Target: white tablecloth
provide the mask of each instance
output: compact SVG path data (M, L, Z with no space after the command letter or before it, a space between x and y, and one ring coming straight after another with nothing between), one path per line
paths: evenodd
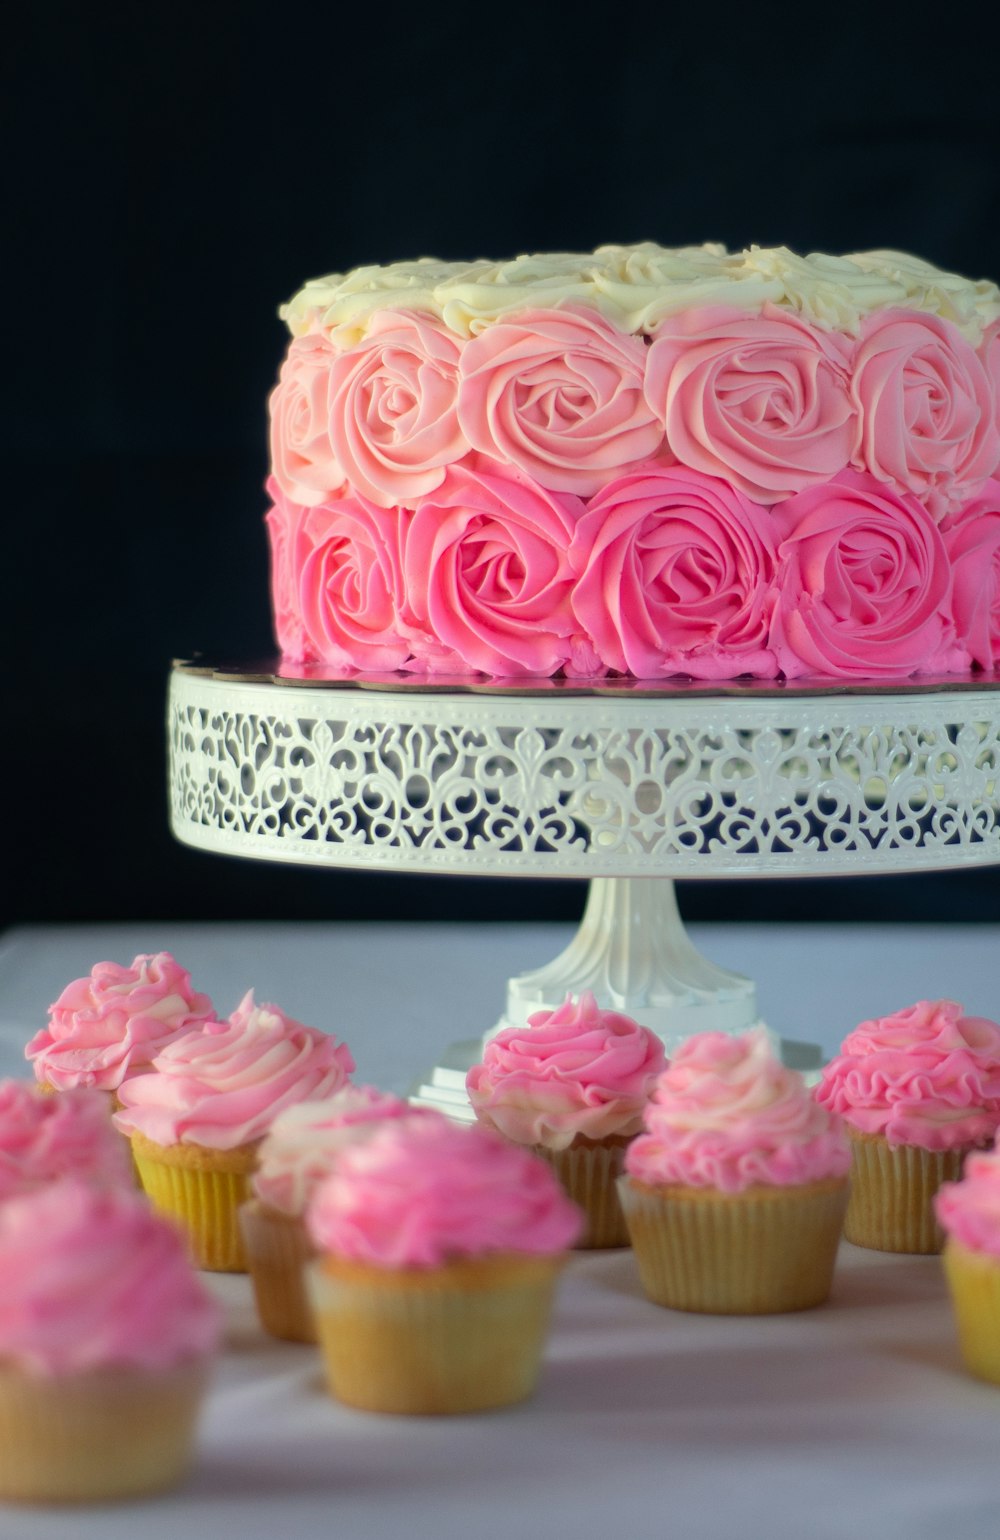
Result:
M211 1278L228 1311L226 1348L202 1419L196 1467L183 1490L139 1506L77 1510L0 1508L0 1540L195 1540L222 1531L241 1540L388 1540L406 1536L595 1540L623 1536L686 1540L916 1540L995 1535L1000 1518L1000 1390L973 1381L960 1368L939 1260L866 1253L844 1243L830 1304L804 1314L750 1320L689 1316L656 1308L642 1297L630 1253L578 1255L563 1278L541 1387L534 1401L502 1413L442 1420L381 1417L343 1409L326 1396L314 1350L269 1340L257 1326L245 1277ZM401 1092L423 1076L446 1043L480 1033L500 1015L506 976L547 962L569 939L567 928L536 926L141 926L15 930L0 941L0 1074L24 1074L23 1043L64 983L104 956L128 962L134 953L168 947L226 1011L247 987L350 1042L360 1078ZM714 961L757 978L763 1015L779 1033L818 1041L828 1053L856 1021L926 996L953 996L977 1012L1000 1015L997 927L967 929L692 926L693 939Z

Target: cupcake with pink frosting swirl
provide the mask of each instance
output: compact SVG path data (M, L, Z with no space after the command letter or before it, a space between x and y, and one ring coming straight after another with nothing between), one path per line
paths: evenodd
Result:
M1000 1120L1000 1024L983 1017L967 1016L961 1005L951 1000L921 1001L885 1017L863 1022L844 1039L840 1053L824 1068L817 1099L844 1117L852 1145L852 1192L844 1233L855 1244L887 1251L926 1253L940 1251L943 1235L934 1215L933 1196L942 1182L958 1179L967 1153L994 1140Z
M125 1187L98 1188L82 1181L63 1179L0 1204L0 1432L0 1499L40 1502L89 1502L140 1497L176 1484L190 1462L194 1423L219 1331L218 1308L192 1271L177 1229L154 1215L139 1195Z
M99 1186L135 1187L127 1145L109 1121L106 1099L99 1091L76 1087L57 1096L44 1095L34 1083L11 1079L0 1081L0 1203L46 1186L69 1175Z
M515 1143L530 1146L554 1167L570 1197L586 1211L587 1226L579 1245L592 1248L628 1245L628 1235L615 1188L627 1144L642 1127L643 1113L655 1083L666 1063L663 1045L654 1033L622 1013L600 1008L591 991L584 991L575 1002L570 994L557 1009L533 1013L525 1027L507 1028L496 1034L485 1047L482 1062L469 1070L466 1086L477 1119Z
M29 1043L24 1052L33 1065L36 1079L48 1089L63 1090L82 1085L115 1094L126 1077L148 1070L153 1059L173 1037L198 1027L215 1015L210 997L192 990L190 975L167 951L154 954L139 954L128 968L108 961L95 963L89 975L70 982L49 1010L49 1023Z
M250 1197L239 1209L239 1222L260 1321L273 1336L288 1340L316 1342L316 1330L304 1280L304 1264L316 1254L305 1226L305 1212L313 1192L335 1167L339 1155L350 1145L373 1134L384 1120L423 1115L400 1098L370 1086L347 1085L327 1098L296 1103L277 1115L259 1148L256 1169L250 1180Z
M629 1147L619 1188L644 1291L656 1303L673 1308L710 1313L757 1314L799 1310L821 1304L829 1295L848 1192L849 1147L839 1119L813 1099L801 1075L785 1067L773 1054L765 1031L758 1029L736 1037L719 1032L699 1033L683 1043L660 1078L645 1113L645 1130Z
M484 1410L518 1402L531 1394L537 1379L556 1279L568 1247L576 1240L583 1220L547 1164L480 1125L461 1125L430 1111L407 1118L383 1120L369 1138L351 1142L311 1197L306 1222L319 1256L307 1272L331 1392L342 1402L368 1410L401 1413L457 1413Z
M355 1065L348 1048L327 1033L295 1021L274 1005L256 1005L251 990L227 1021L208 1021L199 1029L172 1040L153 1061L153 1073L127 1081L120 1092L121 1109L113 1120L129 1137L142 1184L154 1205L185 1223L198 1265L214 1270L244 1271L245 1259L236 1214L248 1194L248 1181L261 1141L279 1112L300 1102L329 1096L344 1087Z
M943 1183L934 1200L936 1216L945 1234L942 1258L952 1300L962 1357L971 1374L1000 1385L1000 1152L975 1152L966 1159L962 1181Z

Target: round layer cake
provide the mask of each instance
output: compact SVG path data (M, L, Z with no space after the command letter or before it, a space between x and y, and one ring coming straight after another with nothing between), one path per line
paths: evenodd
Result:
M669 250L647 243L581 255L543 255L459 264L424 259L310 281L281 312L293 335L271 402L270 540L276 637L286 661L365 673L539 677L886 679L993 669L1000 650L1000 290L892 251L800 257L783 248L729 252L717 245Z

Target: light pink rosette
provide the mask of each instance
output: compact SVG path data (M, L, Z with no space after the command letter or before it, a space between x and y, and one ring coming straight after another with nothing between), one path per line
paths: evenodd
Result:
M573 1245L582 1230L582 1217L544 1161L478 1125L461 1125L435 1114L384 1124L369 1139L346 1148L331 1175L318 1187L307 1210L306 1226L318 1251L389 1268L439 1266L455 1259L498 1253L540 1255L559 1253Z
M71 1176L100 1185L118 1185L134 1189L134 1179L127 1147L109 1120L106 1095L82 1087L55 1096L43 1094L33 1083L5 1079L0 1082L0 1202L43 1186L61 1177Z
M407 515L376 507L355 493L308 511L291 552L289 567L289 611L304 635L304 658L342 667L389 671L400 668L410 656L410 642L401 634L404 610L401 543L405 535Z
M962 1006L951 1000L922 1001L889 1016L862 1023L844 1039L840 1054L825 1067L815 1096L862 1132L884 1136L891 1146L914 1145L934 1152L979 1145L993 1138L1000 1123L1000 1025L986 1018L964 1016Z
M283 494L294 503L307 506L319 505L343 484L345 477L332 443L330 428L331 405L330 400L331 372L338 355L336 348L322 334L310 333L292 340L269 402L271 462L274 477Z
M310 510L290 501L272 476L267 482L267 491L272 500L272 506L265 517L270 549L272 613L276 640L284 657L296 662L318 662L318 654L309 639L302 618L298 576L311 547L304 534L304 525Z
M940 519L970 499L1000 463L1000 434L997 429L994 393L987 370L973 348L952 323L938 316L902 310L873 313L864 322L854 358L851 393L858 415L858 435L852 454L852 464L920 499L934 518Z
M460 361L459 420L470 446L484 454L517 467L547 488L585 496L597 490L611 475L655 455L663 446L663 430L642 394L647 349L641 339L622 332L595 312L569 307L564 309L524 311L489 326L464 345Z
M951 610L958 642L967 649L972 662L989 671L1000 659L1000 480L990 479L980 494L944 527L944 540L952 575Z
M839 1119L814 1100L799 1073L784 1066L772 1052L765 1031L757 1029L736 1037L719 1032L697 1033L681 1045L660 1078L645 1113L645 1131L626 1149L625 1168L630 1177L649 1186L677 1184L713 1188L734 1195L756 1184L785 1187L845 1176L850 1166L849 1144Z
M440 484L445 466L462 457L469 449L459 428L457 410L459 339L431 315L385 310L374 314L364 339L334 357L330 373L329 432L339 462L352 489L380 507L412 506L417 499Z
M727 307L704 307L669 317L660 324L649 350L645 389L650 406L664 426L668 445L679 462L710 475L725 478L753 500L768 505L833 476L848 464L856 437L855 412L849 393L850 352L847 338L811 326L795 316L766 304L761 315L752 317Z
M570 547L570 563L579 574L571 601L582 630L592 638L603 665L642 679L684 673L703 679L721 679L744 673L771 678L778 668L768 645L771 615L775 601L776 543L771 516L726 482L683 466L643 467L606 485L588 504Z
M59 1090L80 1086L116 1091L126 1076L148 1069L153 1058L175 1036L199 1026L215 1014L209 996L192 991L190 975L168 952L138 955L128 968L108 961L95 964L89 976L72 981L50 1008L48 1027L37 1032L24 1051L33 1064L36 1079Z
M66 1178L34 1193L17 1196L0 1206L0 1360L44 1376L73 1374L110 1366L157 1370L210 1355L217 1345L221 1322L217 1305L191 1267L182 1235L174 1225L153 1215L145 1198L124 1188L100 1189Z
M565 1150L578 1135L597 1141L613 1136L629 1138L642 1127L642 1115L654 1084L665 1063L663 1045L656 1035L624 1014L600 1008L592 992L584 991L576 1002L570 995L555 1010L533 1013L525 1027L507 1028L496 1034L485 1047L482 1062L469 1070L465 1085L478 1119L516 1143Z
M598 663L572 612L570 596L575 578L567 555L583 506L576 498L554 493L488 462L450 467L440 487L420 501L407 526L403 553L404 583L415 666L435 673L476 669L494 675L551 675L561 668L578 673L598 672Z
M250 1181L255 1196L272 1209L297 1217L303 1215L311 1194L322 1179L332 1171L338 1157L348 1145L373 1133L382 1120L416 1116L419 1112L400 1098L368 1086L346 1086L323 1100L303 1102L287 1108L275 1118L258 1151L256 1170Z
M262 1138L279 1112L294 1103L327 1097L343 1087L355 1066L350 1050L329 1034L297 1022L272 1005L255 1006L251 990L226 1022L212 1021L170 1043L152 1063L155 1073L129 1080L120 1091L121 1107L113 1119L124 1134L140 1133L163 1147L185 1142L226 1151Z
M984 1255L1000 1258L1000 1153L994 1152L971 1154L964 1163L961 1181L943 1183L933 1199L937 1220L948 1235L965 1248Z
M830 483L808 489L775 510L776 527L785 533L779 549L779 593L771 642L782 669L789 678L814 673L849 678L905 676L917 672L947 671L962 662L948 614L949 562L940 530L920 503L866 476L847 470Z

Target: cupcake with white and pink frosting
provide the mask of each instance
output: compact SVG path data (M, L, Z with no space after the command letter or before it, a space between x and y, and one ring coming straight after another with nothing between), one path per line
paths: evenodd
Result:
M0 1203L69 1176L100 1186L134 1187L134 1178L127 1146L109 1120L106 1098L96 1090L74 1088L54 1097L46 1095L32 1082L11 1079L0 1081Z
M557 1274L582 1225L582 1217L544 1161L482 1127L461 1125L431 1112L382 1122L369 1138L350 1143L311 1197L306 1222L319 1256L307 1272L331 1392L344 1403L369 1410L402 1413L461 1413L508 1405L531 1395L537 1379Z
M659 1080L645 1114L645 1131L629 1145L619 1189L645 1293L655 1302L672 1308L713 1313L756 1314L797 1310L818 1305L828 1297L848 1194L849 1147L840 1120L813 1099L801 1075L777 1060L762 1028L737 1037L712 1031L693 1036L680 1047Z
M934 1215L933 1196L942 1182L958 1179L966 1154L993 1141L1000 1121L1000 1024L984 1017L968 1016L958 1002L925 1000L883 1017L863 1022L843 1040L840 1053L826 1066L816 1093L818 1100L844 1117L852 1143L852 1194L844 1234L855 1244L888 1251L927 1253L940 1250L943 1235Z
M304 1280L304 1264L316 1254L305 1226L305 1213L313 1192L334 1168L339 1155L352 1143L370 1136L383 1121L419 1115L405 1100L370 1086L347 1085L327 1098L294 1104L277 1116L259 1147L256 1169L250 1179L250 1198L240 1207L239 1222L261 1324L273 1335L288 1340L316 1342L316 1330Z
M943 1183L934 1200L937 1219L945 1233L942 1258L950 1290L962 1357L970 1372L995 1384L1000 1384L1000 1152L975 1152L966 1159L962 1181Z
M45 1502L82 1502L138 1497L176 1484L189 1464L195 1418L219 1332L218 1308L192 1271L181 1236L133 1190L64 1179L0 1204L0 1269L5 1283L0 1295L0 1499Z
M627 1144L641 1130L644 1110L655 1083L666 1062L663 1046L656 1034L622 1013L601 1008L589 990L574 1001L571 995L557 1009L533 1013L526 1026L503 1029L488 1042L481 1061L467 1075L467 1091L478 1119L515 1143L529 1146L553 1165L570 1196L585 1210L589 1222L579 1245L594 1248L629 1244L615 1186Z
M107 961L95 963L89 975L70 982L49 1010L49 1024L35 1035L24 1050L38 1081L50 1091L86 1086L114 1095L127 1077L148 1070L153 1059L173 1037L199 1027L215 1015L210 997L192 989L190 974L166 951L155 954L139 954L128 967Z
M221 1271L245 1271L245 1260L236 1215L245 1197L260 1143L280 1111L303 1101L331 1096L346 1084L355 1064L347 1047L330 1034L295 1021L274 1005L255 1005L252 990L226 1021L212 1021L171 1041L153 1061L152 1073L129 1080L120 1091L121 1108L113 1120L131 1139L133 1155L144 1187L155 1206L181 1219L188 1229L195 1258L200 1266Z

